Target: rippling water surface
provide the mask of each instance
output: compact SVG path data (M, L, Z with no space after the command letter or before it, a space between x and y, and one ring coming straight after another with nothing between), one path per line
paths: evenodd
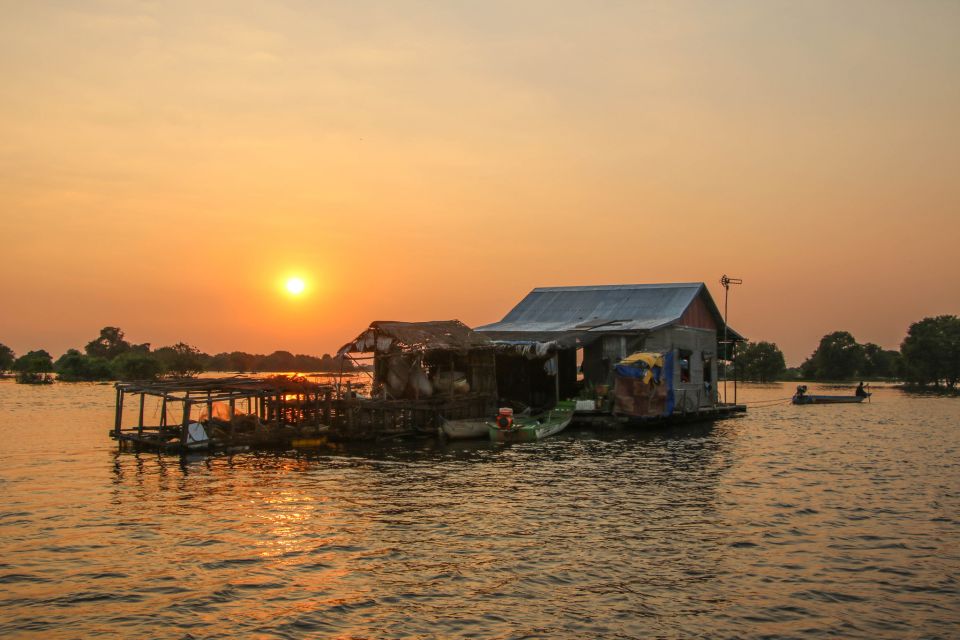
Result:
M713 424L644 432L575 430L539 443L503 447L481 442L452 445L428 440L286 455L249 454L182 459L118 452L107 434L112 423L113 387L83 383L32 387L1 381L0 403L0 636L69 637L271 638L460 637L495 638L768 637L952 638L960 633L960 399L909 396L895 389L878 389L870 404L843 406L756 405L746 416ZM739 400L760 403L789 396L787 387L772 385L741 388Z

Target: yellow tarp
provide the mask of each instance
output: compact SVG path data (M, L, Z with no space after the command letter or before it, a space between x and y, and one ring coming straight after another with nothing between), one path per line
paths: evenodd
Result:
M662 368L664 365L663 354L650 352L636 352L626 357L617 364L623 365L635 365L641 361L651 368L657 366Z

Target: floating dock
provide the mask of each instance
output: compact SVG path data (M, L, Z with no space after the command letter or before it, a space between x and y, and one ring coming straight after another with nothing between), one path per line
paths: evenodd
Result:
M577 410L574 414L573 425L603 428L653 428L725 419L737 416L747 412L747 407L743 404L719 403L713 406L708 406L686 411L676 411L669 415L647 416L642 417L618 415L608 411L590 410Z
M285 449L320 445L330 441L369 440L436 433L441 415L451 419L483 415L492 399L484 394L464 394L453 397L393 400L357 396L348 384L345 389L329 384L320 384L301 377L276 376L267 378L236 377L206 378L116 383L116 405L114 426L109 435L122 446L172 453L199 450ZM131 417L131 402L135 403L135 417Z

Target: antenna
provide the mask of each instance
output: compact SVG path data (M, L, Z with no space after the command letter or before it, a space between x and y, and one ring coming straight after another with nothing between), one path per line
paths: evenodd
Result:
M738 278L731 278L724 274L719 281L725 290L724 309L724 360L728 363L732 361L732 355L728 338L728 325L727 321L728 313L728 305L729 289L730 285L739 285L743 283L742 279ZM727 399L727 371L728 367L725 363L724 370L724 402L726 405Z

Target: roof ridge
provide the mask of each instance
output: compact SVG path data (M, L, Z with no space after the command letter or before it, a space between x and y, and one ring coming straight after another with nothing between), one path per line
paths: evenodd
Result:
M688 288L705 286L704 282L682 282L678 283L659 283L637 284L594 285L581 285L542 287L533 288L532 292L555 291L573 291L610 290L623 289L627 290L644 289L671 288Z

